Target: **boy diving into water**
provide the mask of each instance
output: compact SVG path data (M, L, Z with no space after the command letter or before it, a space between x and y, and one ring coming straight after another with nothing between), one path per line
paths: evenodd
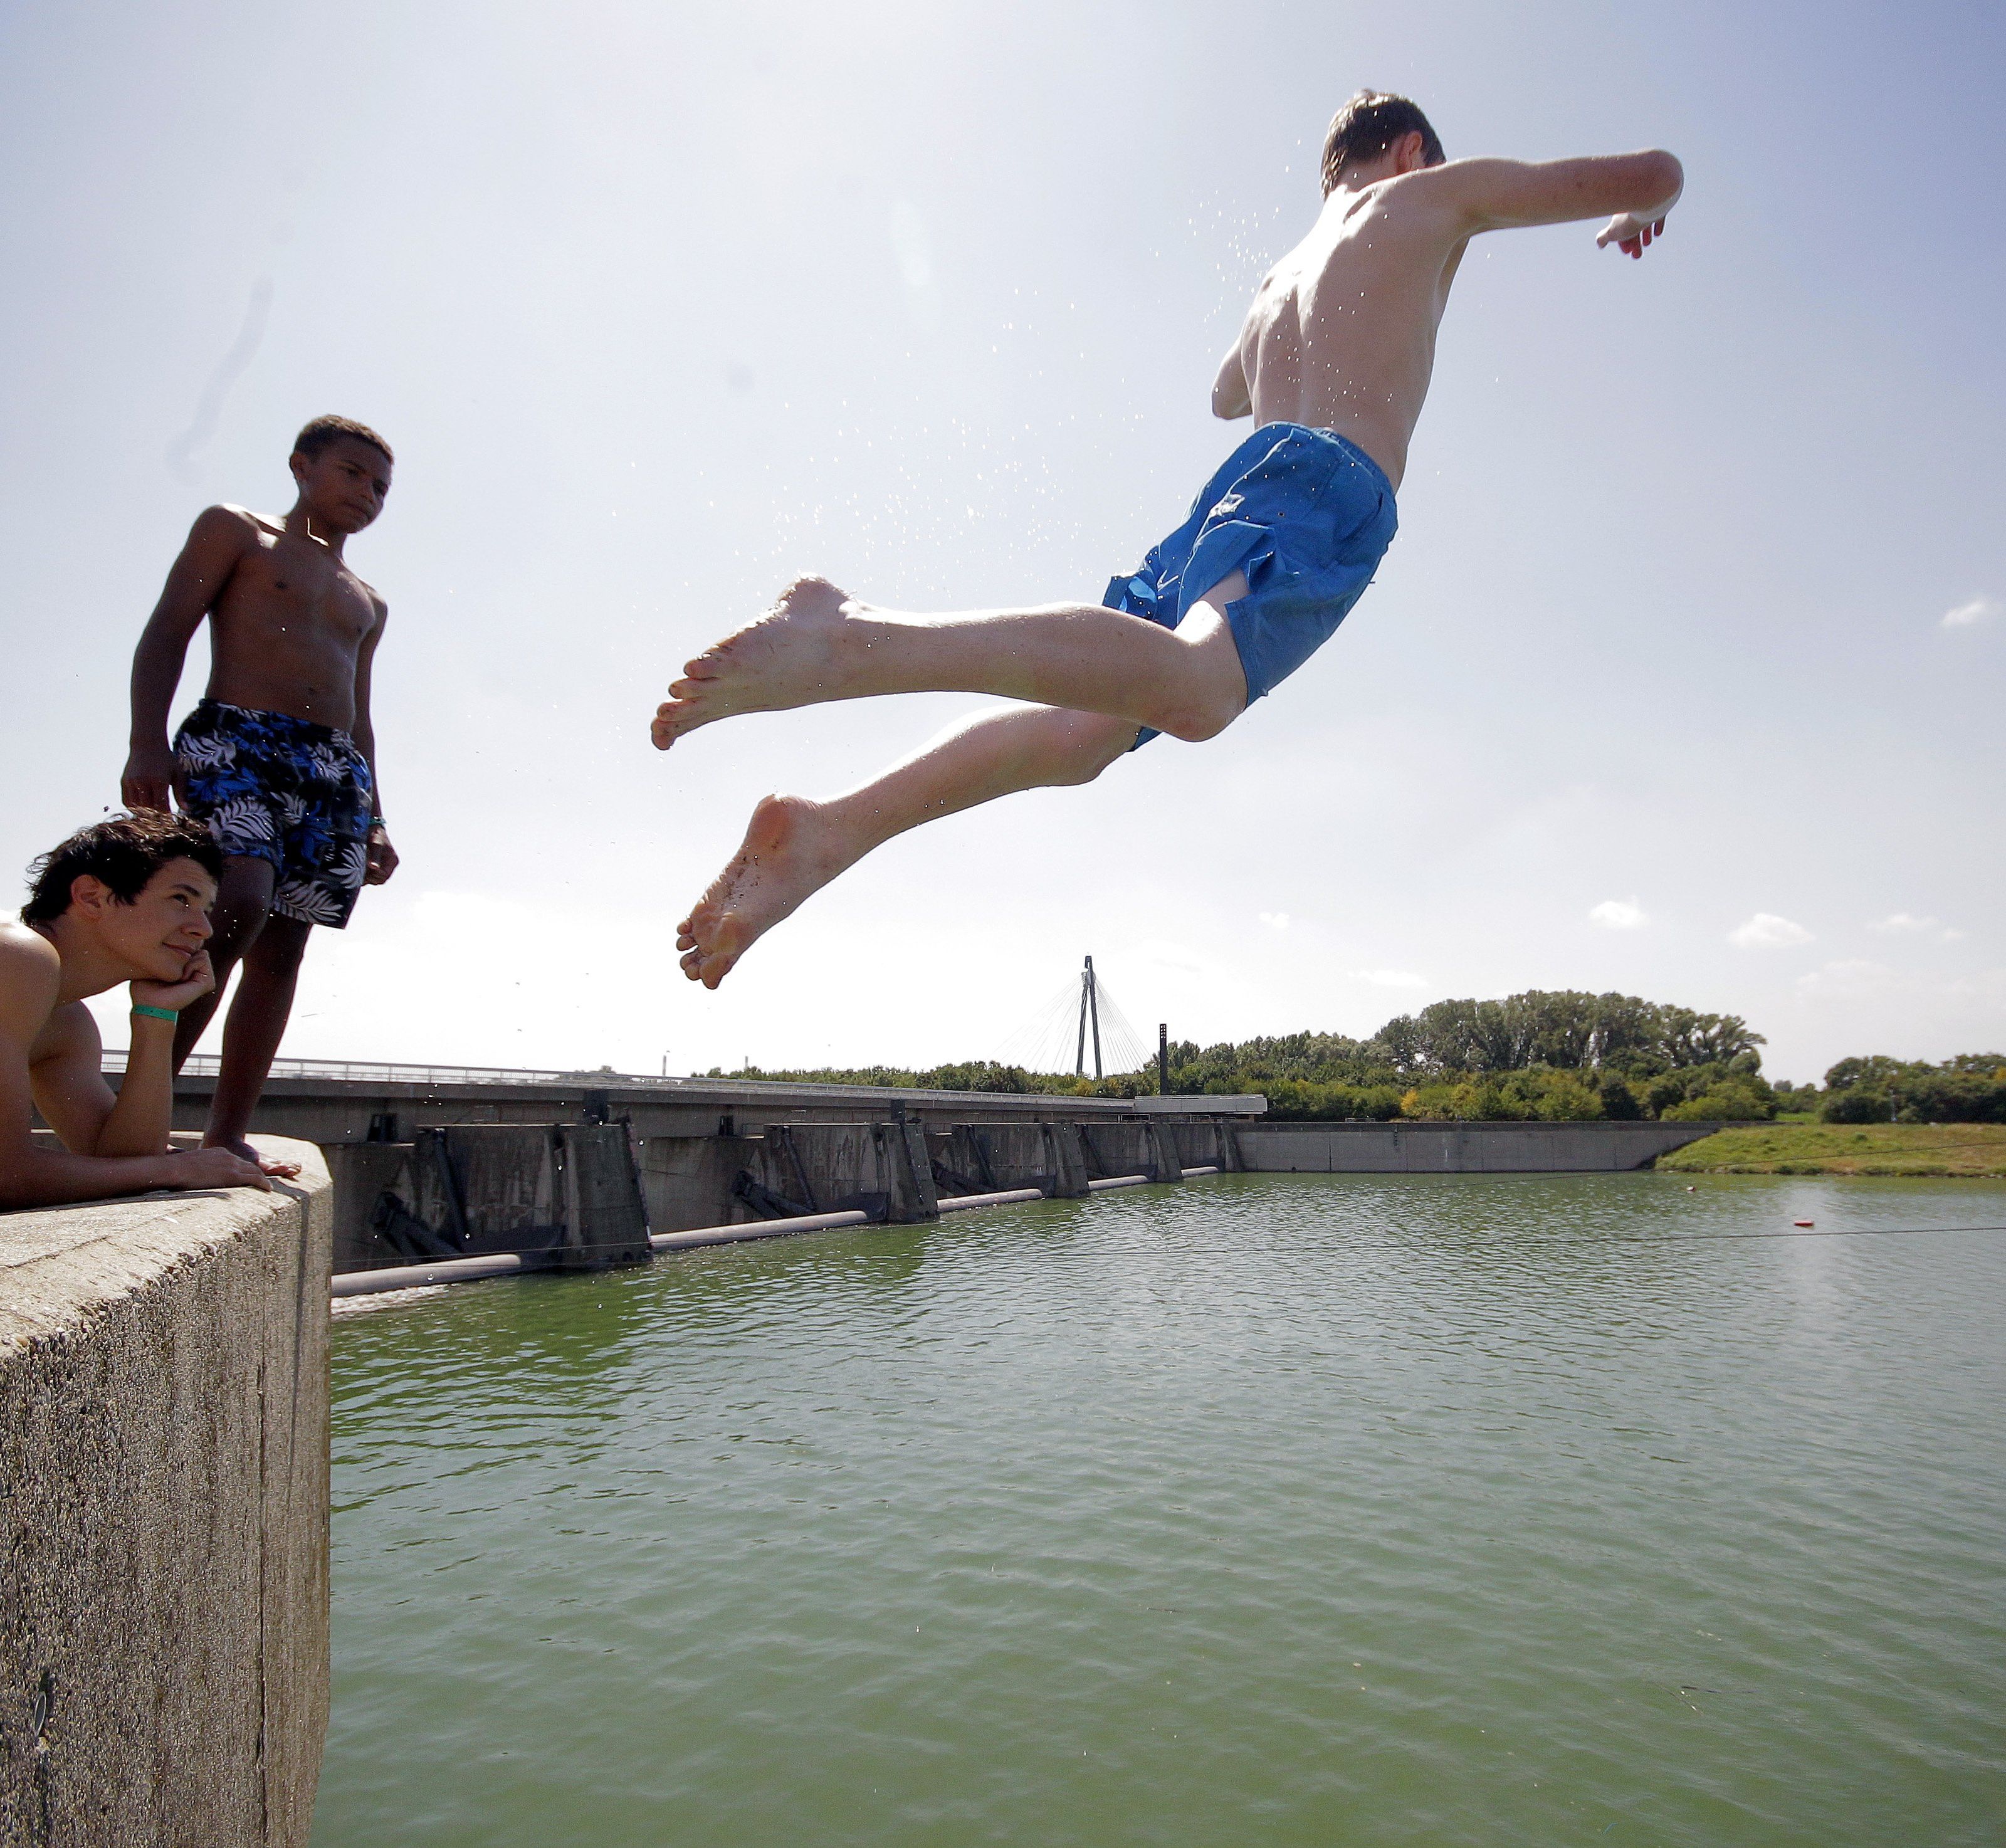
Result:
M371 671L388 614L384 600L347 566L343 544L377 519L390 487L393 457L382 437L350 419L322 416L300 431L290 460L298 498L283 519L224 505L199 516L135 650L132 679L132 745L121 788L128 808L167 811L171 788L185 813L206 824L224 856L208 950L215 984L182 1008L172 1045L178 1072L211 1018L233 966L244 966L228 1018L205 1144L252 1157L244 1136L287 1023L301 956L311 926L344 928L362 885L387 881L398 863L384 827L370 715ZM212 666L206 695L168 744L166 723L191 639L204 618L209 619Z
M734 714L896 692L948 691L995 695L1026 704L969 719L867 784L827 801L771 796L758 804L741 850L678 930L685 974L714 989L752 942L875 846L921 823L1022 789L1085 783L1159 732L1192 742L1212 738L1326 641L1367 586L1396 530L1395 494L1431 376L1436 331L1469 238L1486 231L1608 217L1596 241L1641 257L1681 193L1680 164L1663 151L1533 163L1484 157L1450 163L1421 111L1402 97L1360 92L1338 113L1325 145L1322 209L1311 231L1264 280L1212 390L1214 414L1256 425L1201 492L1184 523L1149 553L1139 572L1112 581L1104 603L929 616L896 613L863 604L820 578L797 579L765 617L691 661L652 722L653 741L663 750L696 727Z

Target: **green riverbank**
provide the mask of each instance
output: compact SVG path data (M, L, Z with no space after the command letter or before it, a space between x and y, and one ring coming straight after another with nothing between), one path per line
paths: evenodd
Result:
M2006 1125L1980 1124L1906 1125L1783 1124L1726 1129L1659 1159L1656 1166L1663 1172L1993 1178L2006 1177Z

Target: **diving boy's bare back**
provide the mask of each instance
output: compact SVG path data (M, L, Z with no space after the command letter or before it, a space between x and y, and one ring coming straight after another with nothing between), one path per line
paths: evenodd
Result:
M1406 99L1361 93L1339 113L1325 146L1324 206L1312 231L1264 280L1212 389L1216 416L1254 418L1254 430L1202 491L1184 523L1152 551L1138 572L1113 579L1103 603L923 617L874 608L812 577L789 586L769 614L691 661L651 727L660 749L705 723L735 714L896 692L956 690L1026 702L967 720L860 788L825 801L770 796L757 806L742 849L680 928L685 973L714 988L752 942L875 846L923 822L1024 788L1086 782L1159 731L1192 742L1214 737L1325 640L1366 586L1395 528L1394 498L1431 376L1436 332L1469 239L1485 231L1608 217L1597 241L1638 257L1659 232L1683 182L1677 160L1660 152L1531 164L1487 158L1447 164L1425 117Z

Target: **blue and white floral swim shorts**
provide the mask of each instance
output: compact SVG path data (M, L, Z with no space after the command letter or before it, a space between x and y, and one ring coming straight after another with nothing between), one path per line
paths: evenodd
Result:
M364 882L374 793L370 768L349 733L278 713L252 709L204 699L184 722L174 741L177 790L183 811L206 824L224 854L266 859L276 869L273 912L308 924L341 928L347 923Z

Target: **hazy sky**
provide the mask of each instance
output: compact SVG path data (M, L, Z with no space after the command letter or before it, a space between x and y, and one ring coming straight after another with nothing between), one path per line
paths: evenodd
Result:
M7 3L0 6L1 579L6 599L4 864L16 867L117 800L129 649L192 516L216 499L283 511L290 435L329 409L377 424L399 456L389 511L349 557L390 602L375 713L386 806L404 868L341 934L315 932L288 1052L655 1070L989 1055L1091 952L1131 1019L1204 1041L1306 1026L1360 1033L1429 999L1543 987L1619 990L1746 1016L1770 1038L1770 1072L1802 1079L1854 1051L1930 1057L2006 1044L2000 799L2006 763L2006 267L1999 196L2006 19L1995 6L999 4L177 4ZM812 903L707 995L675 970L672 928L769 789L832 792L979 702L931 696L739 720L657 755L646 720L675 668L805 568L906 607L1092 597L1171 526L1240 434L1207 416L1210 378L1261 272L1311 220L1322 129L1362 84L1406 90L1427 107L1452 155L1674 150L1688 186L1662 246L1632 265L1575 226L1480 239L1456 285L1387 564L1332 645L1214 744L1155 743L1086 789L1029 794L906 836ZM199 642L178 711L202 690Z

